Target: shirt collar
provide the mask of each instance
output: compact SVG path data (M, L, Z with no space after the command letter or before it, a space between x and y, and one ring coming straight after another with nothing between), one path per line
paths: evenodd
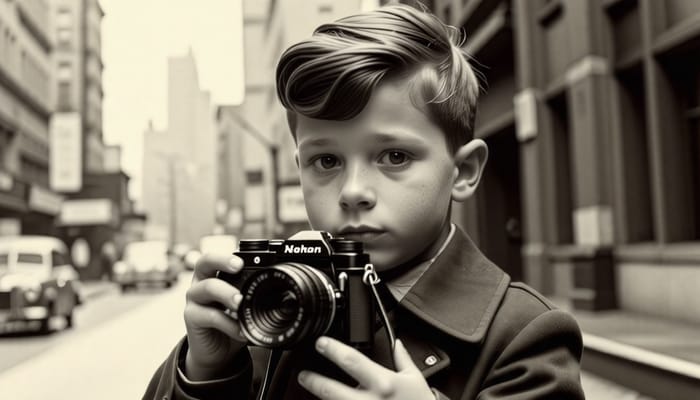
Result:
M436 254L430 259L419 264L405 273L386 283L387 287L395 299L400 302L406 294L420 278L435 260L444 250L453 237L456 230L455 225L451 223L449 234Z

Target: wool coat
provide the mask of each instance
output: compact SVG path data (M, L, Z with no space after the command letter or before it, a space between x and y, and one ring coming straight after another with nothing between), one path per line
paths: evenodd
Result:
M512 282L507 274L484 256L464 232L458 229L443 251L390 313L396 336L401 339L416 364L439 399L564 399L584 399L580 379L581 335L578 325L571 315L554 307L547 299L525 284ZM154 374L143 399L254 399L257 385L264 374L267 350L252 347L242 352L232 363L228 378L207 384L190 385L179 377L177 368L182 365L187 344L184 338ZM303 369L310 369L352 384L350 378L315 352L312 348L301 347L284 353L274 374L270 388L271 399L310 399L315 398L297 383L297 374ZM382 365L391 367L391 351L383 326L377 332L373 349L368 355Z

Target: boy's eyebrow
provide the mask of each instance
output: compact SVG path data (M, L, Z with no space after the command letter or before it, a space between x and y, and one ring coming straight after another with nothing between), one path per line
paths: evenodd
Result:
M421 137L415 135L411 135L399 134L397 135L389 133L377 133L375 136L377 142L384 143L389 143L400 142L404 143L409 142L413 142L416 144L420 144L424 143Z
M314 138L312 139L306 139L300 142L299 144L299 148L306 147L320 147L328 145L334 143L334 140L330 138Z

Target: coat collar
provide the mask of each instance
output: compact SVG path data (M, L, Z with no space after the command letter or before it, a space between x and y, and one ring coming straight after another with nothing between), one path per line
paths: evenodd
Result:
M483 255L467 235L458 227L450 243L404 297L399 304L427 323L447 334L466 342L477 343L482 341L504 296L511 278Z

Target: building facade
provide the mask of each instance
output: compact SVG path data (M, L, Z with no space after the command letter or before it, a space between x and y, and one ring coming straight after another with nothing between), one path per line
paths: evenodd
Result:
M467 227L489 256L548 295L569 299L578 308L596 310L615 308L700 323L700 297L693 288L700 280L700 161L699 98L700 3L686 0L640 1L435 1L431 6L440 17L467 32L466 50L474 57L487 82L477 118L476 136L485 139L492 150L482 186L476 198L462 207L457 219Z
M190 52L184 56L168 58L168 91L167 128L157 131L150 126L144 137L144 174L142 196L144 210L148 216L147 237L165 239L175 243L186 243L192 246L198 244L200 237L214 232L215 224L218 170L216 149L217 137L214 114L209 93L200 89L194 56Z
M102 72L104 68L101 53L101 22L105 15L97 0L50 0L51 10L55 24L55 48L53 54L53 60L56 76L55 104L57 113L77 113L80 117L80 127L82 162L81 168L84 173L102 173L104 147L102 125L102 101L104 96L102 82Z
M0 234L56 234L54 220L60 210L62 197L49 189L49 167L50 161L49 142L49 124L53 107L51 100L53 92L53 77L51 59L53 47L50 10L48 2L40 0L8 1L0 3Z
M245 212L245 170L243 164L243 151L242 140L243 140L240 111L238 106L226 105L219 105L217 109L216 116L218 137L217 141L218 189L216 211L216 221L219 232L240 237L243 232L243 216Z
M294 143L287 124L285 112L278 100L274 82L277 60L289 46L311 35L317 26L364 9L369 9L379 6L377 1L355 0L312 1L294 0L284 1L270 0L266 1L246 0L243 4L244 26L244 38L245 100L240 106L240 115L245 116L245 121L241 129L244 150L244 166L246 173L244 235L255 237L286 237L297 231L308 227L294 154Z

